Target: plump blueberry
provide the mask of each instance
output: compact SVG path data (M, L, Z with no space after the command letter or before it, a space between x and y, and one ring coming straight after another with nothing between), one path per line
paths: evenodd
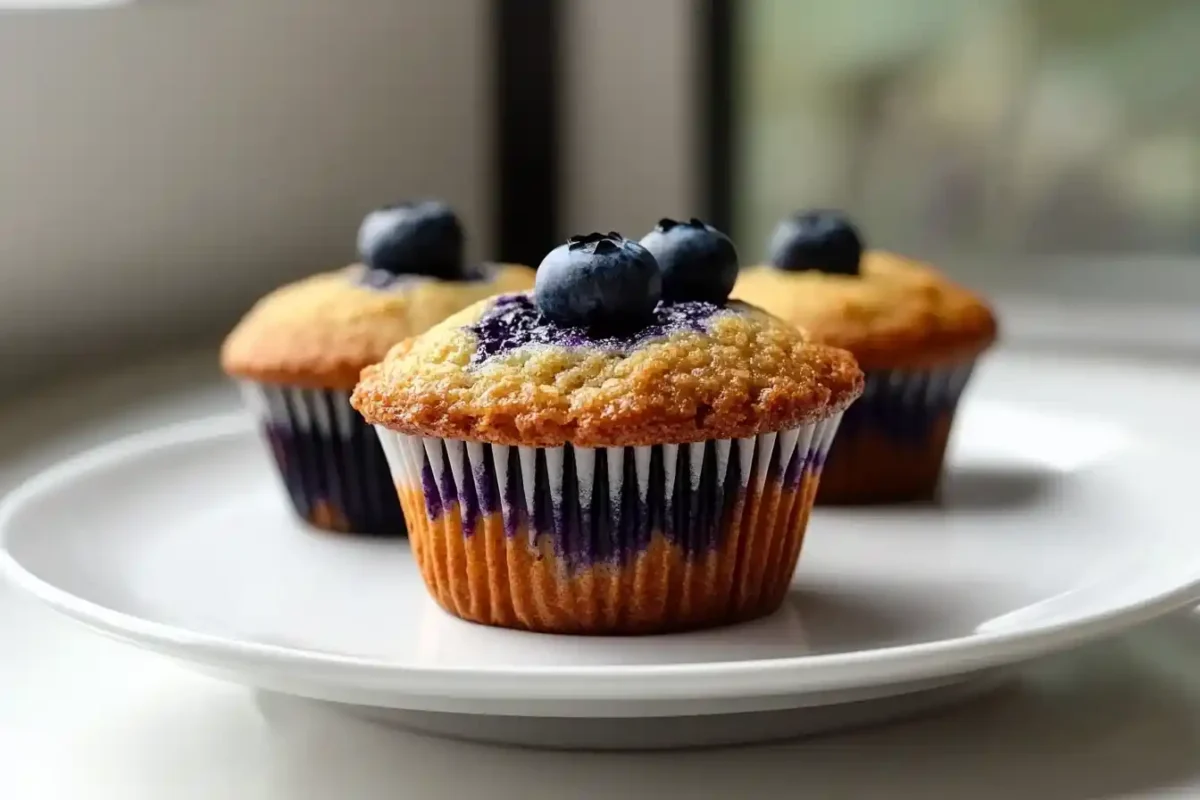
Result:
M359 228L357 243L360 259L369 267L394 274L421 275L448 280L460 279L463 275L465 236L461 225L453 210L443 203L435 201L416 201L376 209L367 215Z
M642 238L640 243L653 254L663 272L663 298L670 300L692 300L723 304L732 290L737 278L739 265L736 247L725 234L695 218L685 222L665 218L660 220L655 229Z
M831 210L818 210L799 213L784 220L777 226L771 241L771 261L774 266L787 270L817 270L828 274L858 275L864 246L858 230L842 212Z
M613 232L606 234L597 233L571 237L567 243L552 250L543 260L537 270L534 295L539 311L555 323L607 332L636 330L647 325L662 294L662 273L653 255L638 243Z

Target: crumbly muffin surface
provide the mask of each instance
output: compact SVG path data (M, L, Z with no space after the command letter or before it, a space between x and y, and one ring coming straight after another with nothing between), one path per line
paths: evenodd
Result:
M955 283L930 266L886 251L868 251L862 256L861 275L826 274L815 270L787 271L762 265L742 270L732 296L754 304L806 330L817 341L852 351L863 369L936 366L972 358L995 341L997 325L993 313L981 298Z
M483 300L392 349L383 362L365 369L351 401L368 422L410 434L530 446L630 446L750 436L788 428L830 416L848 406L862 391L863 377L852 356L842 350L810 343L799 330L748 304L660 303L653 322L639 331L618 336L596 336L577 328L556 326L540 315L529 292Z
M419 276L394 275L355 264L343 269L315 275L280 288L260 299L227 337L221 351L222 368L232 376L263 382L326 389L353 389L363 368L378 361L399 341L422 332L448 316L485 297L500 292L522 290L533 286L534 270L514 265L490 265L482 279L465 281L445 281Z

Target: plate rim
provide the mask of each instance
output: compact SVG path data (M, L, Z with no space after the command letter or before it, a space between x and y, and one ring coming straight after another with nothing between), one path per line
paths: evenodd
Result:
M643 699L761 696L787 692L808 694L960 674L1023 661L1116 633L1200 601L1200 563L1190 579L1131 603L1027 628L978 633L953 638L838 653L712 662L611 665L451 666L404 665L376 658L333 653L239 639L196 631L109 608L60 588L26 569L10 550L13 523L28 503L105 466L114 466L167 449L252 434L252 421L242 413L230 413L169 425L122 437L61 460L24 481L0 501L0 576L54 611L112 637L177 658L227 670L267 670L288 678L420 696L545 700Z

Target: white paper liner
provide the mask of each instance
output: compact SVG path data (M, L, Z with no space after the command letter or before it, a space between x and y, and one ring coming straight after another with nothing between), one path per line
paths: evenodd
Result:
M589 448L572 446L532 448L412 436L377 427L379 438L402 496L419 564L435 597L452 612L479 622L543 630L595 632L639 632L705 625L763 613L763 608L780 603L796 562L818 472L839 425L841 414L811 425L742 439L637 447ZM653 595L664 601L656 615ZM614 588L621 580L632 581L624 590Z
M842 442L863 427L899 440L921 440L940 416L955 409L976 365L972 362L936 370L871 370L866 373L863 395L845 412L842 430Z
M839 435L829 454L818 502L870 502L928 498L935 492L952 419L975 367L974 360L950 367L928 370L871 370L866 373L864 393L845 413Z
M256 416L295 509L300 516L316 526L337 531L401 537L407 530L387 463L374 428L365 423L349 403L350 392L278 386L244 381L239 383L246 407Z

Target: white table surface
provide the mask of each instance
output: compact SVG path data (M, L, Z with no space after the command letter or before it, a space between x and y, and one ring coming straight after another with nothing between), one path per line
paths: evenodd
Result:
M1128 797L1200 797L1200 619L1190 613L1161 621L1121 638L1033 664L994 694L935 716L866 730L761 747L666 754L546 753L431 739L338 714L302 701L260 696L249 690L198 676L166 660L93 635L0 586L0 799L128 800L182 798L468 798L730 797L1061 799ZM120 435L235 407L236 397L216 376L209 355L164 360L58 388L0 412L0 490L56 459ZM971 391L985 396L1119 417L1150 433L1200 438L1200 427L1191 422L1200 404L1200 365L1158 360L1150 353L1062 362L1054 353L1007 352L989 360ZM1028 367L1058 364L1058 373L1030 385Z

